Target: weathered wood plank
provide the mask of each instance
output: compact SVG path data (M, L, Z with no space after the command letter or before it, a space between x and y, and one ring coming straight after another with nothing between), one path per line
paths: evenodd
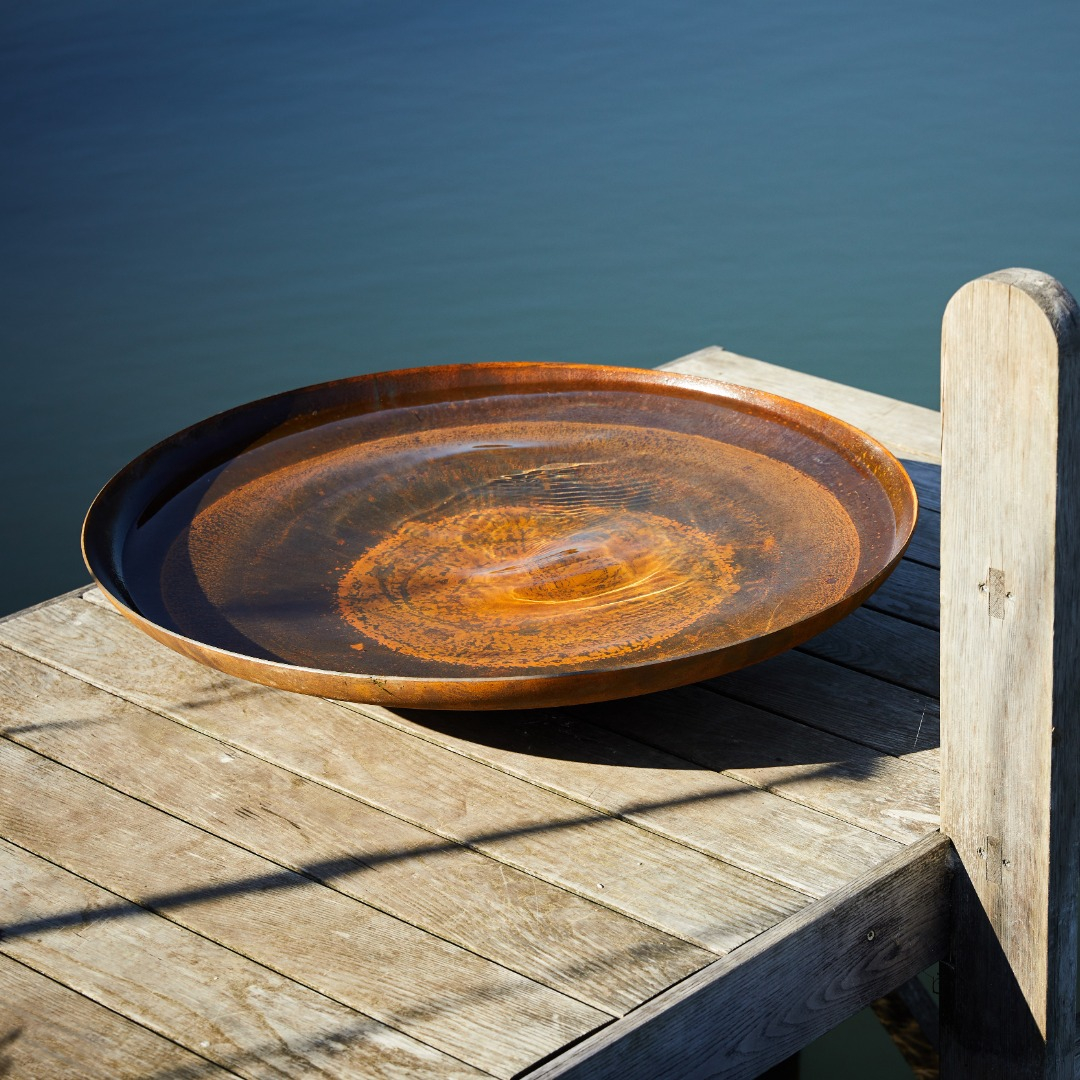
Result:
M908 459L904 459L902 463L912 480L917 490L920 508L934 511L940 513L941 469L940 464L936 464Z
M1080 840L1080 502L1080 312L1075 301L1055 279L1027 270L1008 270L968 283L951 299L943 319L942 356L944 403L942 577L942 823L960 856L951 964L943 969L943 1073L948 1076L1065 1078L1072 1076L1075 1032L1078 849Z
M0 639L38 658L53 656L58 667L241 749L547 880L712 951L727 951L806 903L806 896L673 842L327 702L244 683L186 660L152 642L116 614L88 603L67 601L2 626Z
M0 685L0 704L18 702L27 729L13 738L296 870L321 866L334 886L416 923L436 929L446 907L444 936L469 948L480 938L488 901L479 896L474 911L453 912L459 898L431 898L424 885L446 879L462 890L476 866L510 875L521 898L533 887L546 897L562 891L510 868L518 865L597 901L568 897L597 921L578 931L587 954L606 926L628 922L615 909L642 919L718 950L736 946L754 932L800 906L802 899L757 878L715 876L723 863L685 847L739 860L714 834L734 825L740 845L779 822L793 861L806 863L805 845L815 843L808 821L828 830L847 823L907 842L931 825L935 723L920 696L887 693L886 711L904 712L919 752L898 760L869 749L882 740L879 716L859 708L828 718L820 731L708 691L693 689L632 703L640 723L606 722L600 712L526 717L509 745L494 716L432 727L430 717L371 711L349 717L343 708L245 685L197 667L155 646L110 613L104 648L85 622L69 625L89 606L68 601L0 627L0 640L11 630L13 647L72 673L79 683L20 656L20 688L10 693ZM906 574L924 586L914 601L883 591L877 611L902 615L919 628L931 619L925 588L936 553L936 537L922 530ZM595 954L581 956L585 976L563 970L561 953L538 978L569 990L580 977L583 996L610 1009L631 1003L624 987L611 988L594 968ZM158 777L140 775L140 760L122 761L124 738L148 748L161 734ZM646 936L641 954L654 968L653 981L679 978L653 945L672 939L638 926ZM858 390L850 397L873 423L852 420L868 430L889 420L889 409ZM377 836L361 853L379 872L353 864L339 877L333 864L356 856L355 838ZM866 650L845 640L818 649L841 650L869 669ZM436 793L401 791L420 772L435 779ZM378 898L371 893L373 876L390 876L391 867L403 875ZM409 879L402 859L380 857L407 850L417 894L406 912ZM273 820L289 784L300 789L284 821ZM202 808L184 792L201 785L220 797ZM650 704L664 738L649 737L646 710ZM59 683L65 690L41 712L41 695ZM861 731L858 743L828 733L837 726ZM580 878L580 865L590 859L597 870L593 884ZM676 920L672 910L702 899L707 904ZM833 681L847 682L853 672L825 663ZM634 833L647 837L648 860L633 860L646 850L627 839ZM782 760L737 757L765 752L770 741ZM653 877L648 887L618 879L620 865L626 876ZM514 938L508 927L496 949L512 954ZM768 935L738 949L728 960L748 956ZM879 801L893 794L898 815L890 819ZM705 954L680 943L674 955L697 958ZM107 697L90 684L138 702L139 707ZM750 800L758 816L729 812ZM510 967L545 963L501 956ZM571 754L569 761L542 757L545 749ZM65 633L84 642L68 656ZM496 884L477 871L478 893ZM509 810L509 828L495 829L501 810ZM659 874L665 853L675 861L666 877ZM715 724L717 713L740 718L737 724ZM473 844L492 858L462 849L454 840ZM735 896L736 917L724 919L730 896ZM866 863L896 849L891 841ZM260 806L255 794L262 783L269 786ZM637 828L609 819L624 813ZM536 923L538 936L556 903ZM300 852L310 844L312 857L304 863ZM794 389L772 389L807 400ZM568 848L561 864L554 847Z
M937 569L903 558L882 587L870 597L865 606L870 609L898 617L935 631L939 628L939 575Z
M608 1015L533 982L191 826L8 741L0 739L0 769L6 775L0 798L6 836L14 843L292 979L497 1076L507 1077L608 1020Z
M113 696L16 652L1 650L0 714L10 718L3 733L6 737L279 864L304 873L349 895L520 973L609 1012L621 1013L714 959L714 955L286 771Z
M0 625L10 620L16 619L54 605L65 600L81 599L88 599L92 593L95 602L110 606L99 588L90 581L71 590L16 611L0 615Z
M920 508L919 517L909 545L905 553L906 558L936 569L940 566L940 514L932 510Z
M701 684L718 692L889 754L912 757L929 768L937 769L938 723L938 703L934 699L795 650L765 662Z
M656 746L704 767L716 769L904 843L910 843L938 827L938 779L935 773L906 759L893 757L694 686L660 695L581 707L581 714L594 722Z
M176 1080L211 1080L235 1075L120 1016L6 956L0 955L0 1075L17 1080L70 1080L74 1077L107 1077L119 1080L141 1080L149 1075Z
M133 1021L241 1076L270 1080L316 1071L323 1076L391 1080L468 1078L488 1075L337 1003L4 841L0 841L0 924L3 928L0 950L101 1005ZM120 1076L110 1068L98 1070L89 1057L63 1075ZM152 1073L151 1060L135 1058L127 1065L143 1077ZM102 1027L98 1024L85 1028L84 1039ZM42 1075L30 1067L14 1075Z
M513 717L506 714L396 714L370 706L356 706L357 710L408 732L571 797L606 813L615 813L758 874L762 874L819 896L891 853L885 845L832 819L761 794L706 770L687 769L685 760L673 760L636 742L603 735L560 711L534 711ZM8 638L20 648L35 647L41 655L54 634L71 623L59 616L32 641L28 633L9 627ZM759 839L764 828L776 839L764 849ZM144 642L132 642L131 649L147 648ZM136 636L125 630L127 640Z
M714 346L664 364L663 368L758 388L797 400L838 417L879 439L897 456L931 462L940 462L940 413L888 397L736 354Z
M348 704L349 708L395 728L564 795L604 813L614 815L747 870L816 896L822 895L893 853L891 842L808 807L782 799L747 784L603 728L594 727L562 709L496 714L439 714L395 712L376 706ZM762 846L759 838L767 832L771 843Z
M603 1080L697 1080L738 1080L754 1077L939 958L947 946L949 913L948 841L937 833L910 846L872 872L820 901L559 1056L527 1074L530 1080Z
M933 631L861 606L834 626L799 646L802 651L931 697L937 697L939 684L938 634Z

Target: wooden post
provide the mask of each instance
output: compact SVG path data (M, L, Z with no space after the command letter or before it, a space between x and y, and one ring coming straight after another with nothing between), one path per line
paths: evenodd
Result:
M956 875L950 957L942 966L942 1075L950 1080L1073 1079L1075 1026L1078 767L1080 690L1080 318L1075 300L1055 279L1033 271L1013 268L968 283L952 298L944 315L942 341L943 396L941 578L942 830L953 840L961 865Z

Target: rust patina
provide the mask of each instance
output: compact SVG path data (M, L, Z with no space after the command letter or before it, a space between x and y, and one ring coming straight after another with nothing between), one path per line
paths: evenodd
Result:
M134 460L105 487L87 514L82 545L90 571L119 610L157 640L205 664L280 688L344 699L426 708L499 708L561 705L645 693L723 673L778 653L822 630L861 603L887 576L908 543L917 513L914 491L902 467L879 443L833 417L762 392L668 372L577 365L485 364L407 370L321 384L244 405L182 431Z

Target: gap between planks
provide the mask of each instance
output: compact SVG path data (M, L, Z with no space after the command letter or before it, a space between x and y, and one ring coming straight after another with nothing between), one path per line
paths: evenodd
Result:
M595 813L582 820L581 807L524 784L507 806L520 817L523 796L536 808L524 822L545 822L539 836L518 836L516 853L512 834L506 836L505 798L493 804L499 816L480 826L501 841L493 851L499 859L565 887L665 931L710 945L728 948L754 933L803 902L793 893L703 855ZM346 745L356 741L358 718L335 705L242 684L160 650L117 616L102 615L120 635L120 647L152 650L151 656L191 681L190 692L207 696L207 681L220 687L221 706L201 713L195 725L189 715L169 718L282 766L359 800L417 823L440 836L482 848L474 829L455 827L454 820L433 822L432 813L443 813L438 806L387 806L385 798L372 799L371 786L386 788L379 775L367 772L368 786L360 793L348 778L355 767ZM471 805L491 804L492 795L480 790L483 784L521 783L487 767L455 783L443 776L454 759L415 757L423 743L398 733L382 754L387 767L400 768L400 751L414 754L413 768L425 768L443 784L452 783L456 792L468 791ZM570 867L564 838L552 845L544 834L552 820L601 826L607 841L592 848L588 866L606 867L617 876L606 890L580 877L583 867ZM322 766L316 774L299 759L287 731L296 728L298 707L323 722L308 726L304 750L310 755L314 732ZM639 852L638 866L651 867L639 881L625 879L611 859L629 858L635 849ZM718 895L725 897L730 909L724 922L703 926L695 911L712 911ZM258 716L223 710L232 692L241 692L247 702L258 696ZM426 798L424 786L402 788L402 780L395 774L393 796L420 799ZM253 734L238 741L237 730L246 723ZM99 662L104 654L99 639L94 652ZM164 716L160 702L148 706ZM566 867L578 876L567 880ZM368 733L377 736L381 724Z
M774 670L780 674L779 681L803 686L807 680L824 687L837 686L831 698L812 710L787 711L782 704L786 694L768 693L770 704L766 711L778 717L834 735L860 748L867 748L887 755L911 760L922 767L936 771L936 755L932 752L937 732L937 702L911 684L911 679L891 679L890 686L901 692L882 696L881 677L871 671L862 671L835 658L840 646L828 645L812 651L805 648L793 650L801 656L816 657L797 667L802 676L793 679L790 672L780 673L785 657L777 657L747 670L754 686L762 681L778 681L770 676ZM868 735L863 714L830 726L827 715L837 711L849 712L840 702L847 700L874 700L878 707L887 706L887 716L894 724L898 719L897 731L907 729L909 717L918 716L915 726L916 738L909 744L895 733L876 740ZM735 689L749 684L736 672L709 680L700 685L729 696L761 708L752 691ZM83 597L112 613L116 613L96 588ZM378 705L372 705L368 714L382 719ZM420 726L409 726L408 730L426 739ZM872 627L878 621L897 622L901 620L873 616ZM840 676L836 669L854 673L848 677ZM368 711L368 706L356 705L357 710ZM924 643L921 653L926 653L930 647ZM649 696L649 702L661 696Z
M106 1076L122 1080L135 1080L139 1077L212 1078L238 1076L197 1053L185 1048L9 956L0 954L0 1015L3 1025L0 1031L0 1075L45 1080L67 1080L74 1076Z
M0 941L0 952L110 1010L240 1075L265 1077L294 1075L298 1066L317 1068L339 1078L446 1078L488 1075L277 973L213 941L137 905L17 845L0 840L0 870L18 885L0 895L0 916L7 927L17 926L23 915L23 930ZM25 905L29 903L46 932L34 933L25 925Z
M25 612L15 613L15 616L27 614ZM39 607L44 606L48 606L48 604L52 602L46 602L46 605L39 605ZM76 592L80 592L82 590L76 590ZM69 597L74 594L68 594ZM0 620L1 621L8 621L6 620ZM12 616L8 618L15 617Z
M626 1016L525 1074L532 1080L746 1080L808 1044L882 994L907 980L944 955L948 940L952 846L947 838L935 832L822 900ZM768 1008L762 1008L762 993L770 995Z
M412 721L407 713L353 703L343 703L349 709L414 736L600 810L718 855L716 848L705 845L687 821L678 832L655 818L667 808L625 801L632 782L629 776L621 787L606 794L604 783L588 773L578 776L563 763L547 767L547 750L554 740L551 729L567 724L567 714L580 721L575 733L577 745L587 747L597 727L615 737L656 751L651 757L637 750L640 762L634 767L639 774L646 763L677 777L686 768L715 773L856 828L910 844L930 826L912 832L882 822L866 804L856 811L823 793L817 798L788 788L797 779L808 780L793 763L785 775L775 775L766 783L755 777L753 768L735 768L696 756L685 739L676 749L672 741L648 733L658 723L663 735L674 736L677 724L685 726L709 712L708 720L717 725L736 720L734 702L688 686L656 695L568 709L564 712L518 713L510 720L536 733L524 747L507 750L489 745L482 736L470 740ZM908 788L898 801L905 802L912 788L920 799L919 810L929 811L936 802L936 779L929 770L910 771L903 759L878 755L884 770L867 767L868 748L757 709L752 711L773 728L784 728L788 746L818 742L813 751L826 772L839 761L853 760L875 799L881 799L883 785L895 796L900 783L889 785L883 773L899 773ZM619 721L633 715L645 718L632 734ZM725 699L730 703L724 717L717 716L717 706ZM613 754L606 770L615 774L620 767ZM759 864L746 868L758 873L767 873ZM664 776L656 784L678 783ZM475 722L482 726L485 717L479 715ZM775 773L784 771L771 760ZM767 824L783 825L773 817ZM760 740L763 726L758 725L757 736ZM720 857L735 858L730 852Z
M429 714L423 715L421 724L411 721L405 713L380 712L378 707L355 706L356 710L379 722L387 723L412 735L520 778L609 813L613 811L610 804L599 804L591 796L597 789L598 778L592 775L583 776L578 788L566 786L566 776L574 770L573 762L546 768L545 748L538 745L536 738L528 740L530 761L513 760L514 755L500 754L490 747L456 738L432 729L438 719ZM725 774L745 785L772 792L776 796L838 819L861 829L867 829L903 842L910 842L925 831L922 827L910 831L891 822L884 828L877 819L876 809L883 795L895 795L897 791L867 791L871 815L856 816L830 807L828 800L806 801L785 791L775 780L770 784L760 784L743 771L720 770ZM491 732L493 728L507 727L510 714L501 714L492 721L483 714L472 715L456 714L447 722L459 731L470 726ZM559 719L565 720L568 714L540 710L513 715L513 725L536 733L549 715L558 726ZM826 762L832 762L837 751L865 762L866 749L858 743L847 740L844 744L832 737L822 749ZM628 707L639 708L662 707L671 700L677 700L682 691L670 691L664 694L624 703ZM687 759L679 753L665 759L653 754L651 761L644 757L641 763L673 768L675 777L686 767ZM917 821L936 820L936 779L927 790ZM795 741L804 743L813 730L795 721L785 721L773 716L773 725L797 724ZM545 747L553 757L569 749L574 741L574 733L560 730L559 736L566 745ZM638 770L624 787L634 789L634 797L640 800L640 780L649 774ZM887 769L899 769L911 776L906 764L882 760ZM591 706L572 711L588 722L591 711L602 707ZM914 779L903 786L920 790L924 786ZM602 759L604 751L612 761L615 756L609 747L599 750ZM591 759L597 758L598 751L593 747L587 747ZM746 868L757 874L763 871L758 864ZM715 771L716 765L690 762ZM670 792L670 777L664 777L665 791ZM898 802L907 803L907 792L900 794ZM726 854L710 849L709 853L723 858ZM586 725L582 730L586 738L591 729ZM625 757L639 757L641 752L635 751ZM606 775L601 782L611 783ZM697 698L699 702L711 699ZM673 836L677 840L686 838Z
M606 814L615 813L610 802L598 803L586 788L596 790L599 770L592 770L592 775L583 776L578 787L568 786L562 781L582 771L582 766L572 761L560 762L553 766L548 759L531 755L535 768L529 772L514 768L509 774L518 779L571 799ZM384 724L409 735L501 772L507 772L507 761L503 759L491 748L479 745L475 747L467 746L463 741L407 719L405 714L379 713L377 707L356 706L355 711L372 721ZM665 824L661 835L678 843L686 843L705 854L740 865L729 851L716 849L719 844L741 842L738 832L733 831L726 837L709 838L707 848L702 849L702 827L695 827L692 835L674 832ZM768 804L771 822L783 824L785 818L798 810L803 821L804 839L813 843L805 833L806 827L819 832L824 825L819 815L834 816L823 811L814 811L800 803L785 799L780 803L774 803L770 800ZM642 749L634 749L634 755L644 758L644 763L667 768L664 778L666 800L673 801L670 796L672 776L677 784L681 774L685 772L686 762L669 757L664 759L654 752L650 754ZM761 866L757 834L752 842L747 838L745 858L755 859L751 864L742 863L743 868L754 874L767 876L776 881L778 873L776 869L769 870ZM640 784L650 776L647 770L635 769L632 782L629 777L624 785L624 791L633 786L634 792L632 797L616 793L612 797L627 803L640 802ZM738 781L734 789L744 797L760 796L763 789ZM853 826L858 833L845 832L842 845L847 848L850 842L858 841L859 835L867 830L864 822ZM808 856L796 837L791 843L793 850L792 859L796 862L806 862ZM483 717L468 718L459 713L452 720L453 724L484 723ZM615 771L608 765L603 771L603 782L608 784ZM806 883L794 881L789 877L781 878L786 884L807 889ZM860 872L854 867L868 865L865 854L853 865L852 872ZM874 849L879 853L868 860L887 855L888 850L879 845ZM640 822L648 829L656 831L658 827L652 820ZM526 716L526 720L536 724L542 712ZM567 744L560 749L569 749L571 742L570 735L561 733ZM852 827L852 823L835 816L836 823ZM840 883L837 872L832 871L830 882ZM687 796L692 801L698 792L689 789ZM496 719L495 723L505 726L505 715ZM708 823L709 832L717 825L713 818ZM429 725L436 721L428 714L425 719ZM711 777L710 782L715 786L719 780ZM814 859L815 876L820 872ZM563 776L552 779L552 771ZM548 776L537 775L546 768ZM744 817L748 811L744 808L739 817ZM732 829L739 829L738 824L733 822ZM864 848L867 842L864 836L861 842ZM744 826L741 834L749 836ZM838 859L846 856L841 852Z
M610 1017L296 874L5 740L0 747L6 770L7 830L13 842L130 901L341 1003L458 1058L504 1078ZM108 836L98 828L102 818L111 824ZM16 807L32 807L30 814L20 814Z
M26 701L61 699L83 718L78 726L51 721L48 706L37 714L47 722L7 729L6 738L136 799L466 949L615 1015L712 959L717 950L705 952L590 901L518 871L231 746L227 755L217 740L15 652L6 651L10 687L0 690L0 698L13 713ZM131 751L151 747L156 768L151 774ZM616 955L634 959L631 970L613 969L600 962ZM419 872L440 884L431 893L416 887ZM480 907L489 913L481 920L473 914ZM743 939L733 931L731 945Z

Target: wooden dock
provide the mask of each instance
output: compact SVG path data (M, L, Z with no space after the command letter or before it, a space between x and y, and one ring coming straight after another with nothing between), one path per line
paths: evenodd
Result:
M239 681L182 658L141 635L88 587L0 620L0 1076L49 1077L619 1077L755 1076L944 956L950 943L950 842L939 831L938 584L940 521L940 414L712 348L668 366L766 389L812 404L866 429L904 458L921 497L920 524L902 565L864 607L829 631L777 659L696 686L614 703L517 714L418 713L297 696Z

